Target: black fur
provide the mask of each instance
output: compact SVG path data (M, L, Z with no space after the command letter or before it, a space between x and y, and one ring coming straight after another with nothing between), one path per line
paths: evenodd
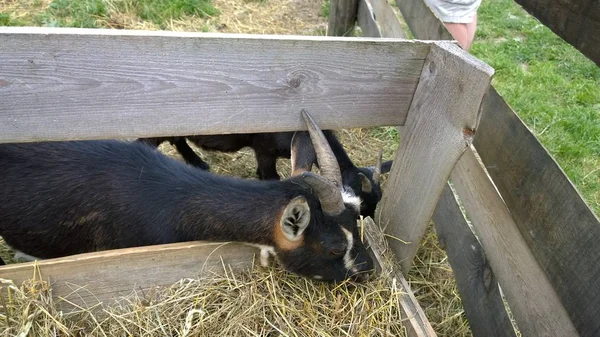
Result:
M330 252L338 248L340 242L346 242L339 225L353 231L357 238L356 213L350 206L341 214L334 217L323 213L317 198L299 176L282 181L253 181L220 176L196 169L162 154L146 144L115 141L79 141L0 145L0 234L11 247L26 254L40 258L51 258L93 251L195 240L238 241L274 246L273 230L283 209L294 197L302 196L307 200L311 210L311 221L304 233L304 244L295 250L284 251L275 246L280 262L290 271L307 276L322 275L324 280L342 280L348 276L341 257L332 257ZM360 273L372 269L372 263L359 239L354 241L355 258L363 264Z
M290 158L290 146L293 132L281 132L279 133L265 133L197 136L157 138L146 138L138 140L157 146L166 140L176 147L186 162L194 166L207 170L210 166L200 158L186 142L186 138L205 150L228 152L235 152L247 146L254 150L257 162L257 176L262 180L280 179L276 169L276 158ZM381 198L381 191L380 184L373 181L373 167L356 167L348 156L342 145L331 130L323 130L331 148L339 162L344 185L351 186L356 195L362 199L361 215L374 217L376 207ZM363 173L371 182L373 188L371 192L363 192L361 186L361 179L358 173ZM392 161L383 164L382 173L388 172Z

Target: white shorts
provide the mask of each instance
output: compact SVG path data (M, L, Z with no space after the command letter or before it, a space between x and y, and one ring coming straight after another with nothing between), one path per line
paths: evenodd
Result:
M428 6L441 21L449 23L470 23L474 21L474 18L481 3L481 0L424 0Z

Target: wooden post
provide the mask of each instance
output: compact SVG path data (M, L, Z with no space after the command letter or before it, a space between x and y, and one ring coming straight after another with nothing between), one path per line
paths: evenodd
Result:
M329 36L352 36L357 16L358 4L358 0L330 0L330 9L327 34Z
M421 78L410 107L402 138L380 206L377 219L391 237L390 246L400 261L405 273L409 269L421 239L452 169L471 141L478 124L478 113L484 95L490 84L493 69L484 63L474 58L453 43L447 42L436 42L432 47L423 68Z

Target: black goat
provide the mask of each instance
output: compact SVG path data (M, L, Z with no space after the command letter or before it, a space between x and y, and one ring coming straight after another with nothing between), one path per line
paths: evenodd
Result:
M294 132L282 132L278 133L266 133L244 134L216 135L152 138L142 138L137 140L156 146L168 140L178 151L187 163L205 170L209 170L209 165L201 159L187 143L186 138L201 148L208 150L227 152L235 152L247 146L254 150L257 162L257 174L259 178L264 180L275 179L280 179L276 169L276 158L290 158L290 145ZM380 185L380 175L389 172L393 161L388 161L382 164L380 153L376 167L357 167L348 156L342 145L331 130L324 130L323 132L341 168L343 183L352 188L355 194L360 197L362 201L360 213L364 216L374 217L376 207L382 196Z
M351 276L361 280L373 266L360 239L356 222L360 200L342 186L339 166L322 133L307 114L303 112L310 133L298 132L293 138L292 166L297 174L283 181L256 181L220 176L194 168L171 158L140 142L102 141L55 142L0 145L0 234L9 245L24 257L51 258L93 251L196 240L235 241L250 243L261 247L261 263L265 262L269 252L275 253L282 265L291 272L318 279L339 281ZM321 164L321 176L301 169L316 156Z

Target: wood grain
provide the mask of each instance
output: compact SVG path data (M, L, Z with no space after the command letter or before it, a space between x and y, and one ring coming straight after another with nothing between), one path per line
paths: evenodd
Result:
M470 218L476 234L486 251L487 256L505 294L518 326L524 336L578 336L574 326L548 278L538 263L520 232L505 204L472 151L468 149L458 162L451 176L452 180Z
M359 0L330 0L330 9L328 19L328 23L327 36L353 36L354 27L357 17L358 4Z
M526 10L563 39L580 51L591 60L600 66L600 1L594 0L563 0L559 1L549 0L514 0Z
M407 333L408 337L435 337L436 335L424 312L417 301L406 280L400 271L395 271L394 274L397 282L396 286L406 293L402 298L400 303ZM364 233L368 243L369 248L373 256L376 267L382 269L389 264L384 261L383 255L386 250L385 237L383 231L374 222L370 217L366 217L363 222Z
M258 249L248 245L234 243L188 242L171 244L122 249L75 255L67 257L27 263L14 264L0 267L0 278L11 279L18 285L33 277L36 266L44 280L48 280L53 284L52 292L55 299L64 298L76 305L90 308L100 303L110 305L117 297L130 295L133 291L147 291L156 286L169 286L183 278L206 277L216 274L223 274L225 270L241 271L252 267L254 262L254 254L258 255ZM61 310L72 310L73 306L66 301L58 301L58 305Z
M390 241L390 246L401 261L404 273L409 269L425 229L433 214L437 202L452 168L470 143L473 133L477 126L479 109L483 95L489 86L493 70L485 64L473 58L453 43L445 42L437 42L432 48L423 68L423 73L412 102L398 151L396 155L380 206L378 219L388 234L396 238Z
M466 315L474 337L516 337L515 332L505 308L496 277L490 266L483 248L471 230L462 213L451 189L448 183L444 188L433 215L437 235L441 246L446 252L455 276L458 289Z
M483 114L478 134L474 141L474 145L512 215L522 235L540 264L550 279L581 336L600 336L600 263L600 223L560 167L523 123L504 101L497 92L493 91L485 97L483 104Z
M402 38L406 38L406 35L396 16L387 0L360 0L358 10L358 23L362 30L363 36L370 37L381 37Z
M423 0L396 0L396 4L400 11L411 32L415 38L423 40L455 40L447 30L444 25L434 14L425 3Z
M290 131L304 128L299 111L303 108L307 109L323 129L333 129L403 124L426 56L432 44L397 40L365 39L330 37L267 36L89 29L0 27L0 142L177 136L181 135Z

